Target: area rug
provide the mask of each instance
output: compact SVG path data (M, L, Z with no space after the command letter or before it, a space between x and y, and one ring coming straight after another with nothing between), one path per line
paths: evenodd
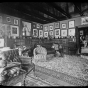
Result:
M51 86L51 85L41 80L39 80L39 79L32 76L31 78L31 76L27 76L25 80L25 85L24 84L24 79L21 78L25 78L21 76L23 75L20 76L13 79L9 82L8 81L8 85L6 86ZM30 74L30 73L29 72L29 74Z
M82 79L88 81L88 63L87 65L88 61L88 60L80 57L74 56L69 56L67 55L63 57L55 57L51 60L49 61L45 61L43 62L39 61L35 62L37 61L34 62L36 66L39 66L47 68L55 71L60 72L73 76L74 77L78 77L76 78Z

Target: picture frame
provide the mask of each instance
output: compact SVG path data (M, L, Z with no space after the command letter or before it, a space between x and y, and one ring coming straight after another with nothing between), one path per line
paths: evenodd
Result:
M43 37L43 30L39 30L39 37Z
M4 38L3 38L1 39L0 40L0 47L4 47Z
M67 30L61 30L61 35L62 37L66 37L67 35Z
M20 27L16 26L11 25L11 36L19 37L19 28Z
M55 29L55 38L58 38L60 35L60 29Z
M48 26L46 26L44 27L45 31L48 31Z
M81 25L83 25L88 24L88 17L82 17L81 20Z
M37 29L33 29L33 35L34 37L38 37L38 30Z
M49 28L49 30L53 30L53 25L50 25Z
M73 29L68 29L68 35L71 36L75 36L75 28L71 28Z
M34 29L36 26L34 23L33 25Z
M18 19L14 19L14 25L18 25Z
M60 23L58 22L55 23L55 28L59 28Z
M43 28L42 24L41 27L42 28Z
M49 35L52 36L53 36L53 31L49 31Z
M10 17L6 17L7 22L11 22L11 18Z
M62 28L66 28L66 23L62 23Z
M0 23L2 23L2 16L0 16Z
M44 32L44 37L48 37L48 32Z
M23 27L22 32L24 30L26 32L26 36L31 36L31 23L23 21L22 20Z
M74 28L75 26L74 22L75 24L75 21L73 20L71 21L69 21L69 28Z
M36 24L38 29L39 27L40 29L40 24Z

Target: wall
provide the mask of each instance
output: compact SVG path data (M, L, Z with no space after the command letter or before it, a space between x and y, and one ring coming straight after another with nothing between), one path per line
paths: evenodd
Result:
M1 13L0 14L0 18L1 16L0 23L0 36L1 34L3 39L4 37L5 41L5 46L12 47L14 46L14 39L10 38L12 37L11 34L11 26L17 26L19 30L19 34L20 32L20 18L15 17ZM14 20L18 20L18 24L14 24ZM9 22L7 21L7 17L11 18L10 19ZM1 31L5 30L4 31L4 32Z
M54 22L53 23L45 24L43 26L43 30L45 33L45 28L47 25L48 29L48 33L50 29L49 26L52 25L53 25L53 29L54 31L53 32L55 37L55 31L56 27L55 29L55 23L59 23L59 28L56 29L60 29L60 34L61 34L61 30L67 30L67 37L68 35L68 29L72 29L68 27L69 25L69 21L73 21L74 19L74 27L73 28L77 27L75 26L80 26L81 24L81 18L86 16L81 16L83 17L78 17L66 20ZM63 29L62 26L62 24L66 24L66 28ZM87 25L86 23L85 27ZM60 36L61 36L62 35L60 35Z

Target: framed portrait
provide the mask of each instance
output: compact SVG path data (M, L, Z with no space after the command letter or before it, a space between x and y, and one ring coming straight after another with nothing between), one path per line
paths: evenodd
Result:
M34 23L33 25L34 29L36 26Z
M39 30L39 37L43 37L43 30Z
M2 16L0 16L0 22L2 22Z
M50 25L49 28L49 30L53 30L53 25Z
M55 23L55 28L59 28L59 23L57 23L59 22Z
M75 27L74 23L74 19L73 21L69 21L69 28L71 28Z
M81 18L81 25L83 25L88 24L88 17L85 17Z
M37 24L37 28L40 28L40 24Z
M36 37L38 36L38 30L37 29L33 29L33 36Z
M49 31L49 35L53 36L53 31Z
M1 39L0 40L0 47L4 47L4 38L3 38Z
M66 24L62 24L62 28L66 28Z
M14 24L17 25L18 25L18 19L14 19Z
M22 31L26 31L26 36L30 36L31 34L31 23L23 21L22 22L23 27Z
M55 38L58 38L60 35L60 29L55 29Z
M43 28L42 24L40 27Z
M75 29L74 28L72 29L68 29L68 35L71 36L75 36Z
M62 37L66 37L67 35L67 30L61 30L61 35Z
M6 17L7 22L11 22L11 18L10 17Z
M19 28L20 27L16 26L11 25L11 36L19 37Z
M44 27L45 31L48 31L48 26L46 26Z
M48 37L48 32L44 32L44 37Z

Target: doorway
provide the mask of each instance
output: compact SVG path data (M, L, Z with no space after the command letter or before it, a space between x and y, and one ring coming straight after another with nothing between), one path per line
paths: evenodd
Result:
M79 34L78 32L79 36L79 53L84 54L88 54L88 27L78 27L78 30Z

